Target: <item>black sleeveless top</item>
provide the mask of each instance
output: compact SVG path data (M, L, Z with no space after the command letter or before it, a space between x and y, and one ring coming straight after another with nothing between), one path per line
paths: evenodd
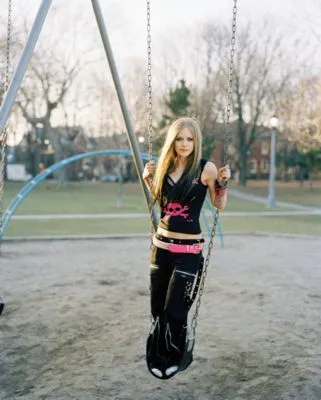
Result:
M159 227L174 232L190 234L199 234L201 231L199 220L201 209L205 199L208 187L201 182L201 175L207 160L201 159L200 172L197 178L192 181L192 186L185 197L181 199L178 193L184 190L184 174L176 184L168 175L165 176L162 190L161 213L161 218L159 223Z

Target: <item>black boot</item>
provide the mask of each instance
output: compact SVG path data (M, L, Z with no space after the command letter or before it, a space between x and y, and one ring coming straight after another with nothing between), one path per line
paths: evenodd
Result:
M160 379L166 379L165 373L166 367L166 349L164 337L164 322L160 321L159 317L154 321L148 336L146 346L146 361L148 369L151 373L151 374Z
M184 352L186 337L186 321L182 321L178 320L167 314L167 320L165 332L165 336L167 349L168 353L167 362L167 366L165 371L165 375L169 378L173 377L176 373L180 371L180 367L182 359Z

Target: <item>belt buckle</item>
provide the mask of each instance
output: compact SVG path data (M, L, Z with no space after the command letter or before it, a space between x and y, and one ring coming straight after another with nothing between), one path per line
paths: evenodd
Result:
M194 251L195 253L193 254L198 254L201 250L201 244L199 243L194 243L193 245Z

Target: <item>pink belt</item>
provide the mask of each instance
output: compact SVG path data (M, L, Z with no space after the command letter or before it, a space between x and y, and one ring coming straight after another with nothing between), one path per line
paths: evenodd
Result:
M203 247L202 243L189 244L185 244L167 243L160 240L153 236L153 244L157 247L162 249L167 250L173 253L187 253L196 254L200 253Z

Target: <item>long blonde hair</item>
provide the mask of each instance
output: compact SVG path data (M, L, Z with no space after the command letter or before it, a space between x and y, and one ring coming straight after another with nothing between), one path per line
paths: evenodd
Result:
M199 172L202 147L202 134L198 123L195 119L188 117L183 117L174 121L170 126L167 133L164 144L161 150L154 178L154 187L152 192L154 201L161 201L163 183L166 174L174 171L177 166L177 155L174 149L175 141L176 138L183 129L187 128L192 133L194 147L193 151L190 155L184 172L187 178L188 185L191 185L192 180L196 177Z

